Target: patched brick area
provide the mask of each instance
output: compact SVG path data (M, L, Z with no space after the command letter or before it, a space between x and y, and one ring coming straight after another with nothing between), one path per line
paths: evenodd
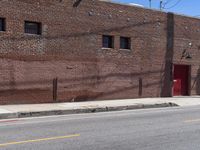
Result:
M95 0L85 0L76 5L75 0L2 0L0 6L0 17L6 18L6 31L0 31L0 104L38 103L61 102L127 98L172 96L173 76L173 64L182 64L191 65L190 95L200 95L200 89L200 20L198 19L177 15L131 6L116 4ZM42 24L42 34L38 35L24 34L24 20L39 22ZM110 49L102 48L102 35L114 35L114 48ZM131 38L131 50L126 50L120 49L120 36ZM191 58L189 59L182 57L184 51L189 52ZM57 79L57 92L55 100L55 86L52 81Z

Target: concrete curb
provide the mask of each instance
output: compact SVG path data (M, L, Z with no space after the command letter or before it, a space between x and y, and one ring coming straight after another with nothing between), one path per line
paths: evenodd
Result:
M169 103L151 104L141 104L126 106L107 107L100 107L88 108L74 109L58 110L54 110L29 112L24 112L8 113L0 114L0 119L9 119L20 118L35 117L44 116L61 115L73 114L88 113L104 112L113 111L130 110L137 109L154 108L170 107L174 107L178 106L177 104L169 102Z

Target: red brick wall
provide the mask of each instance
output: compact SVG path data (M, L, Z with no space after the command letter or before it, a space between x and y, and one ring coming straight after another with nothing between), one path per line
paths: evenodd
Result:
M168 33L169 27L167 24L168 20L168 15L162 12L130 6L108 3L95 0L82 1L77 7L73 7L74 0L65 0L61 1L57 0L14 0L10 1L2 1L0 7L0 17L6 17L6 32L0 32L0 104L53 102L53 79L58 78L58 90L57 101L75 101L128 98L147 97L170 96L172 79L169 76L171 71L167 69L166 61L178 64L187 64L191 65L191 95L200 94L199 67L200 44L199 40L200 34L200 20L198 19L175 15L174 18L174 34L172 47L167 47L171 38ZM42 22L42 35L29 35L24 33L24 20ZM115 41L115 45L114 49L102 49L102 34L114 35ZM120 36L124 36L131 37L131 50L120 50L119 43ZM184 49L189 50L193 59L188 60L180 58ZM188 47L188 42L192 42L192 47ZM168 53L172 50L173 54Z

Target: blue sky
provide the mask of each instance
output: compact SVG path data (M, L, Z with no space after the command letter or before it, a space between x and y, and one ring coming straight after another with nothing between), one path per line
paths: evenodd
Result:
M166 11L175 12L180 14L184 14L190 16L196 16L200 17L200 0L163 0L163 3L168 2L165 7L168 8L172 6L175 6L169 9L163 9ZM145 7L149 7L149 0L114 0L112 1L123 3L134 3L142 5ZM159 6L160 0L151 0L152 2L152 8L160 9L159 8ZM177 4L177 5L174 4L178 3Z

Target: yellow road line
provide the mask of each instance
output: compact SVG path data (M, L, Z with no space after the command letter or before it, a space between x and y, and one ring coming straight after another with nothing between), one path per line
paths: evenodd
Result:
M43 138L31 140L21 141L16 142L12 142L0 144L0 147L6 147L4 146L14 145L23 144L37 142L46 141L53 140L64 139L69 138L78 137L81 135L79 134L72 134L74 135L60 136L55 137Z
M198 122L200 122L200 119L192 119L190 120L186 120L183 122L187 123Z

